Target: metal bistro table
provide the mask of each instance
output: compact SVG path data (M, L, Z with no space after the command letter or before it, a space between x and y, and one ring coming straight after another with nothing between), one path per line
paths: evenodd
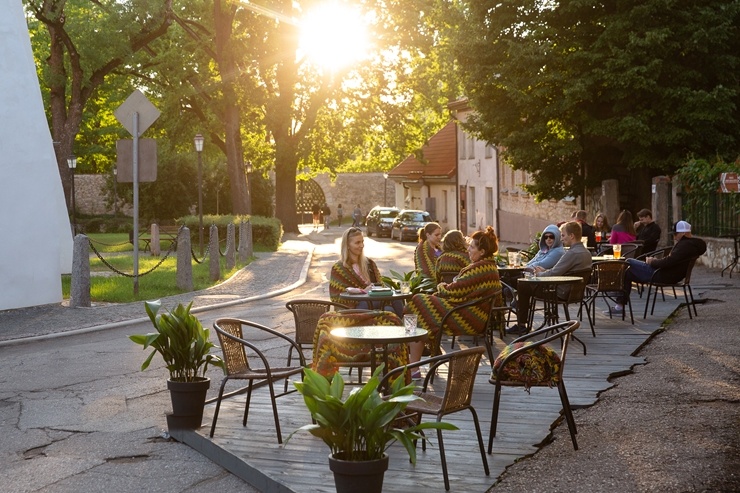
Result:
M373 295L365 293L359 294L353 294L346 291L340 293L339 295L340 299L355 302L365 301L373 309L377 309L381 310L386 306L397 300L405 300L410 298L414 295L410 293L403 294L399 291L392 290L389 294L377 294Z
M341 340L345 342L363 344L367 344L371 346L371 352L370 356L371 370L374 373L377 366L377 353L379 349L382 353L384 366L383 373L388 373L388 345L415 342L423 340L427 337L429 331L417 327L413 331L407 332L404 326L389 326L379 325L377 326L368 326L342 327L331 330L330 334L332 338Z
M498 267L499 274L502 281L506 282L509 286L515 286L518 279L522 277L525 267L524 265L517 267L510 266L506 266Z

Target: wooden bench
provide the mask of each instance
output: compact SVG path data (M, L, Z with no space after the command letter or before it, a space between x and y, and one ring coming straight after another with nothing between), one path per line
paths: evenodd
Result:
M168 240L175 251L177 247L177 242L180 226L175 225L171 226L159 226L159 240ZM138 236L139 241L144 243L143 252L151 251L152 234L148 231L143 231ZM133 232L129 231L129 242L133 245Z

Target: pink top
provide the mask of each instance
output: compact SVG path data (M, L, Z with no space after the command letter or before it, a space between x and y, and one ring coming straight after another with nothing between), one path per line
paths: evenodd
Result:
M627 243L635 241L636 237L628 232L611 230L613 231L609 240L610 244L620 244Z

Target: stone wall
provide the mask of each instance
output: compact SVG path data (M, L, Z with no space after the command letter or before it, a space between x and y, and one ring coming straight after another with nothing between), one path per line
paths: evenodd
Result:
M384 205L384 198L387 206L395 206L395 186L393 181L384 179L383 173L346 173L338 175L333 182L328 174L319 175L313 178L321 187L324 192L326 201L332 212L332 219L336 219L336 209L338 205L342 204L345 218L350 218L355 205L359 204L363 214L367 214L373 207Z
M98 174L79 174L75 176L75 203L77 211L81 214L88 215L99 215L108 214L112 215L114 212L114 206L107 207L105 189L107 176ZM123 206L119 201L118 214L132 216L133 212L132 207L128 205Z

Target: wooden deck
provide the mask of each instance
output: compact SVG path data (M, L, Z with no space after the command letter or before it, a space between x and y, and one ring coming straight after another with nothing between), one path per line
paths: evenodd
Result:
M295 434L287 444L278 445L266 387L253 394L249 420L245 429L241 425L245 396L236 396L223 402L214 439L208 437L214 404L206 405L202 429L192 432L172 431L173 436L264 492L335 492L332 473L328 469L328 448L318 439L306 433ZM530 395L519 388L503 388L497 436L494 441L492 454L487 456L491 472L488 477L484 473L470 413L462 412L445 418L460 427L459 431L445 432L444 436L451 491L484 492L491 488L507 467L520 459L536 452L539 444L546 440L553 426L566 426L561 417L561 403L556 389L533 388ZM611 387L609 377L625 374L635 365L645 363L642 358L632 356L661 326L663 322L678 306L680 301L667 296L665 302L658 301L654 316L642 319L644 301L634 295L635 325L602 315L603 302L597 304L596 338L592 337L587 320L576 333L587 345L588 354L584 357L582 346L575 342L570 346L565 369L565 384L573 409L591 406L597 401L599 393ZM416 467L410 464L407 455L400 445L394 444L389 450L391 461L384 480L384 492L445 492L436 437L425 453L419 448ZM490 363L485 356L479 368L476 382L474 404L481 421L484 443L488 442L494 386L489 385ZM283 438L311 421L299 394L294 393L277 399ZM504 344L498 340L499 350ZM574 417L578 425L578 412Z

